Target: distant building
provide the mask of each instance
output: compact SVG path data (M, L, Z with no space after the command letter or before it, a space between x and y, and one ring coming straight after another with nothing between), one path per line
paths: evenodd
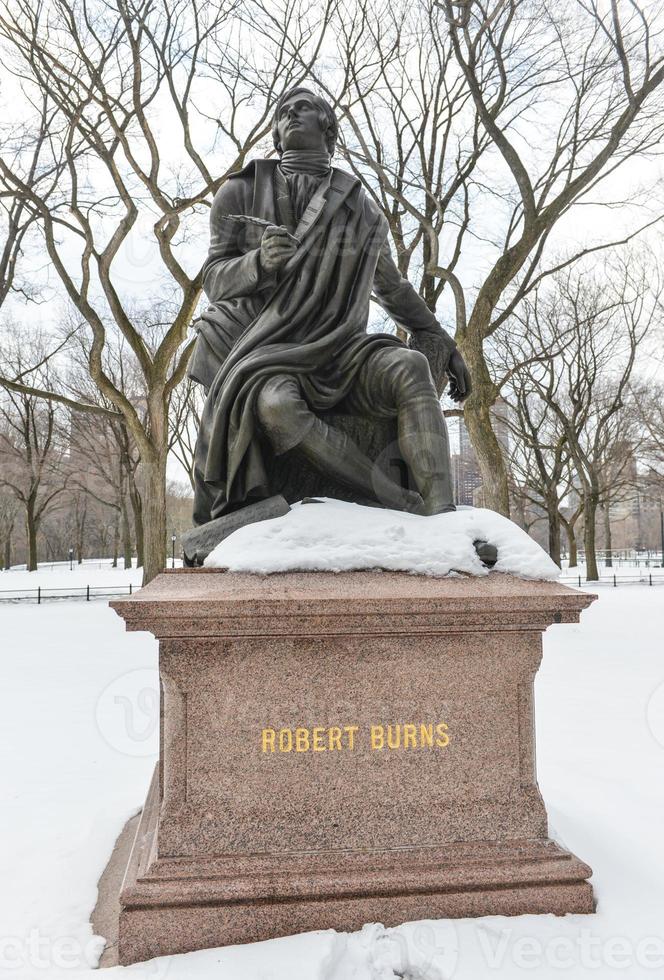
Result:
M484 496L479 466L475 452L472 446L464 419L462 416L459 420L459 452L452 455L452 465L456 500L458 504L473 506L484 506ZM503 399L499 399L491 412L494 431L506 457L509 453L509 429L507 421L507 414L510 408Z
M452 457L455 493L457 503L463 505L473 505L476 493L481 486L481 479L476 456L472 447L464 420L462 417L459 421L459 453Z

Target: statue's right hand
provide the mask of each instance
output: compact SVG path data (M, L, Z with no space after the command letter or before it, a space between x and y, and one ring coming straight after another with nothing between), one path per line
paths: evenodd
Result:
M284 226L269 225L265 230L262 237L260 252L260 261L263 268L266 272L273 272L282 267L295 252L297 248L297 242Z

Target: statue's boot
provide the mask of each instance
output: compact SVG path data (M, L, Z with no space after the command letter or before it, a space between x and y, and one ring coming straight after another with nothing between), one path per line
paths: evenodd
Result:
M389 478L378 465L366 456L346 434L316 417L305 437L295 447L322 473L331 475L335 480L361 492L364 496L377 499L384 507L416 513L423 513L423 502L420 494L403 488Z
M447 429L440 405L436 398L428 394L407 400L399 409L398 434L400 452L408 466L423 500L422 514L431 515L455 510L449 442Z

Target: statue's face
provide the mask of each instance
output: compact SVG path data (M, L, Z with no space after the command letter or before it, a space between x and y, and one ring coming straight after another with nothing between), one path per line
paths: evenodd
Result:
M277 129L282 150L307 149L326 149L325 132L321 124L319 111L311 99L305 94L296 94L284 102L280 109L277 121Z

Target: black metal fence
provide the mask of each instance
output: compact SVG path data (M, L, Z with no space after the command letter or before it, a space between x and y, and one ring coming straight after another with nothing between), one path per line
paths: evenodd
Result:
M659 575L650 573L646 575L636 576L623 576L616 574L601 577L599 580L586 580L583 575L571 576L561 576L558 581L563 584L575 586L580 588L584 585L590 587L600 586L617 587L618 585L631 584L653 586L664 585L664 575Z
M87 585L77 588L68 587L58 588L39 586L33 589L0 590L0 602L32 601L40 604L44 601L52 599L78 599L88 601L125 595L132 595L134 586L130 583L126 585L98 586Z
M89 601L133 594L134 588L133 583L123 585L101 586L63 587L59 588L39 586L32 589L0 590L0 602L9 602L30 601L40 604L48 600L61 599L74 599ZM589 581L582 575L563 575L558 581L564 584L580 588L584 586L591 588L600 587L617 587L621 585L638 585L653 586L664 585L664 574L655 574L651 572L643 575L627 576L616 574L604 576L597 581Z

